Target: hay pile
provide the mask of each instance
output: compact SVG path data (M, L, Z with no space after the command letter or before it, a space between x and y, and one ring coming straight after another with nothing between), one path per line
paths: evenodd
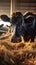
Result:
M0 65L36 65L36 42L32 43L28 42L25 43L24 41L20 43L12 43L8 40L0 40Z

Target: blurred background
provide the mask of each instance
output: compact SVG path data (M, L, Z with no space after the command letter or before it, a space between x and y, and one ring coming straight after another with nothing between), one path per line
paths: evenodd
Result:
M13 12L16 11L21 11L23 13L27 11L31 11L35 13L36 13L36 0L0 0L0 15L5 14L9 16L12 15Z
M0 0L0 15L4 14L9 16L10 14L10 0Z
M30 11L36 13L36 0L16 0L15 5L15 10L19 10L23 13L27 11Z

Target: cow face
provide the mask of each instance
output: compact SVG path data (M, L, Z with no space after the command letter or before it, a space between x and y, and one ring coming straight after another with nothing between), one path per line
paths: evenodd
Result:
M15 33L12 38L11 41L12 42L20 42L21 40L21 36L20 38L21 34L20 36L21 32L20 33L21 29L22 21L22 16L21 12L15 12L17 13L13 13L11 23L13 26L14 27L15 25L16 30L15 28Z

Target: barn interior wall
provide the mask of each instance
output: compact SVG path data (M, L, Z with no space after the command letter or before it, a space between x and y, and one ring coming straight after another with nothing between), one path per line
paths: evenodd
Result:
M18 10L23 13L27 11L32 11L30 12L36 13L36 0L12 0L12 14L13 12ZM10 16L10 2L11 0L0 0L0 15L5 14L9 16Z
M32 11L30 12L36 13L36 1L35 0L31 1L33 0L16 0L15 9L16 10L18 10L22 12L23 13L27 11Z
M10 14L10 0L0 0L0 15L5 14L9 16Z

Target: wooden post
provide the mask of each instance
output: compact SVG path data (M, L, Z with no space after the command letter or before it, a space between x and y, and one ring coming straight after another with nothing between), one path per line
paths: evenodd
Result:
M15 1L17 0L12 0L13 4L12 2L12 11L15 12Z
M15 0L11 0L10 5L10 16L11 18L12 14L15 10Z
M12 16L13 10L13 6L12 8L13 4L12 6L12 0L11 0L10 5L10 17Z

